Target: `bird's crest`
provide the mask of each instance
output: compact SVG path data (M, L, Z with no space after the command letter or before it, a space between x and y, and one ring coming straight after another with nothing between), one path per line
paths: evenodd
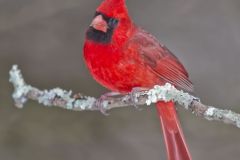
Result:
M128 18L128 13L127 8L125 2L125 0L104 0L101 4L97 9L97 12L100 12L110 17L121 19L122 18Z

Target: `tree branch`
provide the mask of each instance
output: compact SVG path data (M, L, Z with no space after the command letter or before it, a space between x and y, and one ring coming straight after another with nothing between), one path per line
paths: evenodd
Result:
M189 94L182 91L178 90L173 86L167 82L164 86L155 86L154 88L147 91L134 92L124 95L116 97L107 97L103 99L97 99L93 97L85 96L78 94L78 96L72 96L72 91L68 91L58 88L53 89L49 90L41 90L30 85L26 84L21 73L17 65L14 65L10 71L10 77L9 81L13 84L14 92L12 96L15 102L16 107L22 108L28 99L37 101L45 106L54 106L59 107L70 110L77 111L83 111L88 110L95 111L103 109L95 104L100 104L105 110L109 110L115 108L131 106L134 102L135 105L141 105L155 103L160 100L166 102L173 101L179 104L186 109L190 111L197 116L204 118L208 120L214 120L222 122L233 125L240 128L240 114L234 112L230 110L226 110L220 109L216 107L208 106L201 103L199 99Z

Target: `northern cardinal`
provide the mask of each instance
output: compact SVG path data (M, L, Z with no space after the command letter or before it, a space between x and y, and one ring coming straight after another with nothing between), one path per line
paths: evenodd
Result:
M125 93L129 93L135 88L140 88L149 89L156 85L163 85L168 82L180 89L187 91L193 91L193 86L191 82L188 78L188 74L183 65L179 61L177 57L163 45L153 36L136 25L133 22L129 16L127 8L124 0L104 0L97 9L91 24L86 33L84 48L84 56L86 64L95 80L107 88L114 92ZM174 102L168 102L158 101L156 106L161 123L168 156L168 160L190 160L191 158L188 148L185 141L175 109Z

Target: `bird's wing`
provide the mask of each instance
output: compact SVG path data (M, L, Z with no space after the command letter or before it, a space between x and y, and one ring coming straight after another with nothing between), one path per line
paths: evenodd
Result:
M136 51L138 55L139 54L143 61L143 65L145 65L150 68L153 73L155 74L166 83L167 82L172 84L179 88L183 89L187 91L193 91L193 86L191 81L189 80L187 71L186 70L175 55L168 49L164 46L160 44L158 40L153 36L145 31L141 29L138 29L135 33L129 40L126 44L126 47Z

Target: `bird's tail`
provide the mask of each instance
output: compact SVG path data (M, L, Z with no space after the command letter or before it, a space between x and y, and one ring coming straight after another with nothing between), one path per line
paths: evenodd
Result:
M174 102L165 102L159 101L156 106L157 108L159 117L161 122L164 139L168 156L168 160L191 160L191 156L184 138L184 136L178 119L174 105Z

